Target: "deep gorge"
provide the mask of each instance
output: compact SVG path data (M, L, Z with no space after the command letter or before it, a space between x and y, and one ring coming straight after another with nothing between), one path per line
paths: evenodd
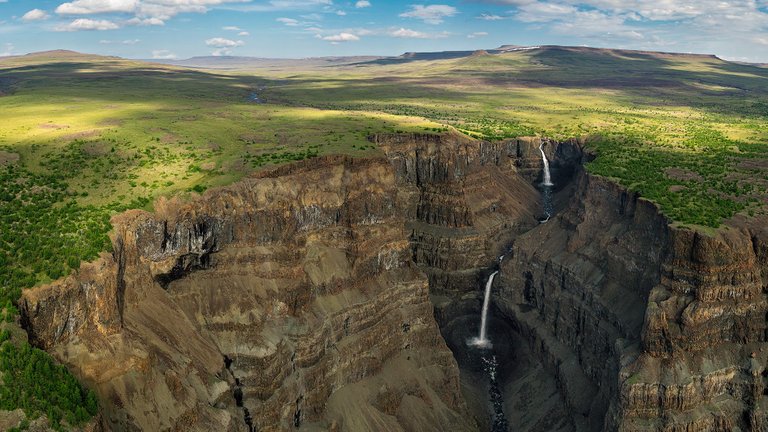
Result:
M648 431L761 430L768 424L765 390L768 270L768 223L735 219L723 231L709 235L672 225L650 202L604 178L588 174L583 165L593 157L582 140L543 141L554 179L554 216L542 225L540 138L487 143L456 135L373 135L370 140L387 155L379 158L321 157L272 169L189 202L158 201L155 215L135 210L114 218L113 251L64 280L26 292L21 303L23 321L32 341L52 353L101 396L106 430L490 430L490 414L482 367L464 342L476 332L485 281L492 271L501 270L493 286L490 335L497 358L504 412L513 431Z

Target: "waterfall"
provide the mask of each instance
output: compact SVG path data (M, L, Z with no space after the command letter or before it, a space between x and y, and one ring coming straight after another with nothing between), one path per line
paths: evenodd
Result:
M543 142L539 148L542 156L543 164L543 179L542 186L554 186L551 180L550 168L549 167L549 162L544 152L543 147Z
M549 221L554 211L552 196L554 183L552 182L551 177L549 162L543 149L544 142L542 142L539 148L542 157L543 165L543 181L541 184L542 199L546 218L538 221L543 224Z
M494 271L489 277L486 283L484 299L481 318L481 324L479 336L471 339L470 344L471 345L482 348L489 348L492 346L490 341L487 337L487 316L490 300L491 289L493 281L498 272L499 271Z

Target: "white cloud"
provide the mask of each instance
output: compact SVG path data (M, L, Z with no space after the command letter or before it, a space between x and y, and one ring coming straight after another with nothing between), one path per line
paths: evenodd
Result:
M61 4L56 9L56 13L61 14L70 14L81 15L86 14L109 13L123 12L127 13L134 12L137 8L138 4L138 0L76 0L74 1Z
M619 17L623 22L640 21L660 21L667 22L688 21L698 25L713 27L718 26L725 28L737 23L737 30L768 28L768 12L765 8L768 4L762 0L598 0L500 0L491 2L516 6L521 15L530 22L547 22L547 17L560 10L601 13L605 15Z
M422 20L426 23L431 24L439 24L443 22L445 18L455 16L458 12L455 7L446 5L430 5L426 6L422 5L412 5L410 10L399 15L400 17L407 18L413 18Z
M82 15L116 13L130 13L141 19L154 18L165 21L181 13L186 13L190 12L201 13L207 12L211 7L234 3L247 3L252 0L76 0L60 4L56 9L56 14L67 15Z
M177 58L177 56L172 52L168 50L153 50L152 53L152 57L153 59L157 59L172 60Z
M125 22L130 25L149 26L161 26L166 25L164 21L158 18L145 18L143 19L136 17L128 20Z
M98 31L113 30L120 28L118 24L108 20L95 20L80 18L81 19L76 19L69 24L61 25L55 28L56 31L65 31L69 32L74 31L87 31L94 30Z
M490 21L504 20L506 18L504 17L499 15L483 13L476 18L483 20Z
M223 30L228 31L237 32L238 37L239 36L250 36L249 32L244 30L239 27L235 26L226 26L222 28Z
M40 9L32 9L24 14L21 18L24 21L35 21L47 19L50 16L46 12Z
M402 38L421 39L436 39L448 37L450 35L448 32L432 33L427 33L405 28L400 28L398 29L392 29L386 33L392 37Z
M365 0L360 0L355 3L355 7L358 8L362 8L371 7L371 3L369 1Z
M544 2L536 2L527 5L521 6L516 16L517 20L530 23L537 22L548 22L574 15L578 10L576 7L569 5Z
M276 21L280 22L288 26L297 26L300 24L298 20L290 18L282 17L281 18L277 18Z
M269 4L273 9L280 9L284 10L289 9L301 9L310 8L316 6L329 6L333 4L332 0L270 0Z
M360 37L351 33L343 32L338 34L321 37L324 40L338 43L339 42L343 42L356 41L360 40Z
M237 41L224 38L220 37L215 37L217 38L212 38L205 41L205 43L207 46L219 48L232 48L242 46L246 43L238 39Z
M472 39L477 38L488 36L488 33L486 32L473 32L475 33L468 34L467 37L468 38Z
M401 38L428 38L428 35L425 33L413 30L412 29L400 28L401 29L393 30L390 34L391 36Z
M115 44L130 45L134 45L142 41L139 39L131 39L129 40L116 41L110 40L100 40L99 43L102 44Z
M244 12L270 12L293 11L300 11L312 9L326 9L334 5L332 0L272 0L268 1L262 0L255 2L248 0L243 0L250 4L232 5L223 5L216 8L221 9ZM232 1L242 1L240 0L229 0Z
M345 16L348 14L345 11L339 10L337 12L336 10L336 15L341 16Z
M526 4L533 3L537 0L475 0L471 2L480 3L486 3L504 5L509 5L516 6Z
M553 3L544 1L525 4L518 7L515 19L522 22L540 25L549 24L550 33L587 38L598 38L603 43L609 40L613 43L645 39L645 37L638 29L627 23L628 18L624 15L607 12L595 9L589 9L585 10L570 4ZM599 1L614 1L612 0L595 0Z

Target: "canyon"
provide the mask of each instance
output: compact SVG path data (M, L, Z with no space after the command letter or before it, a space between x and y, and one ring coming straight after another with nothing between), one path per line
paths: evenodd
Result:
M213 189L189 201L160 199L151 213L135 210L113 217L112 250L65 279L24 292L19 307L31 342L51 353L100 396L103 430L186 430L259 431L281 430L392 431L490 430L547 431L699 431L764 430L768 425L767 373L768 351L768 217L735 217L718 231L702 232L671 223L651 202L607 179L589 174L584 165L594 158L587 141L522 138L490 143L451 133L373 135L369 139L383 154L375 157L324 156L264 170L231 186ZM483 350L466 344L478 331L486 281L497 272L490 289L488 333L493 349ZM540 198L544 158L551 168L551 211Z

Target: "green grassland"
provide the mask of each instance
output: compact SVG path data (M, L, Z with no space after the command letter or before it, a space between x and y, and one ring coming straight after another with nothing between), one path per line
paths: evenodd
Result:
M483 53L459 59L427 62L406 62L383 65L364 64L346 68L345 74L315 72L274 78L284 80L270 92L273 98L287 104L338 110L369 111L423 117L482 139L495 140L524 135L536 135L556 138L591 137L590 146L599 156L589 167L591 172L613 178L658 204L672 220L700 229L715 229L738 212L750 216L764 212L768 187L768 74L764 68L725 62L714 57L575 48L548 47L541 49L493 55Z
M153 199L162 195L188 195L233 182L263 167L330 153L373 155L380 151L366 139L370 134L385 132L442 132L453 129L480 139L499 140L532 134L554 138L591 137L589 147L599 156L587 167L593 173L610 177L657 203L662 211L677 223L711 231L736 214L751 216L764 213L768 198L768 69L725 62L714 57L573 48L546 47L491 55L483 52L462 58L422 61L389 59L326 67L315 63L283 69L252 64L237 70L198 70L63 52L0 59L0 306L5 328L18 330L15 302L23 289L60 278L108 249L109 217L128 208L151 208ZM95 411L93 396L71 381L44 356L11 331L0 339L0 396L6 395L2 409L24 408L30 418L46 413L59 429L84 422ZM21 394L17 388L33 388L41 376L61 388ZM40 367L20 374L17 366L31 360Z

